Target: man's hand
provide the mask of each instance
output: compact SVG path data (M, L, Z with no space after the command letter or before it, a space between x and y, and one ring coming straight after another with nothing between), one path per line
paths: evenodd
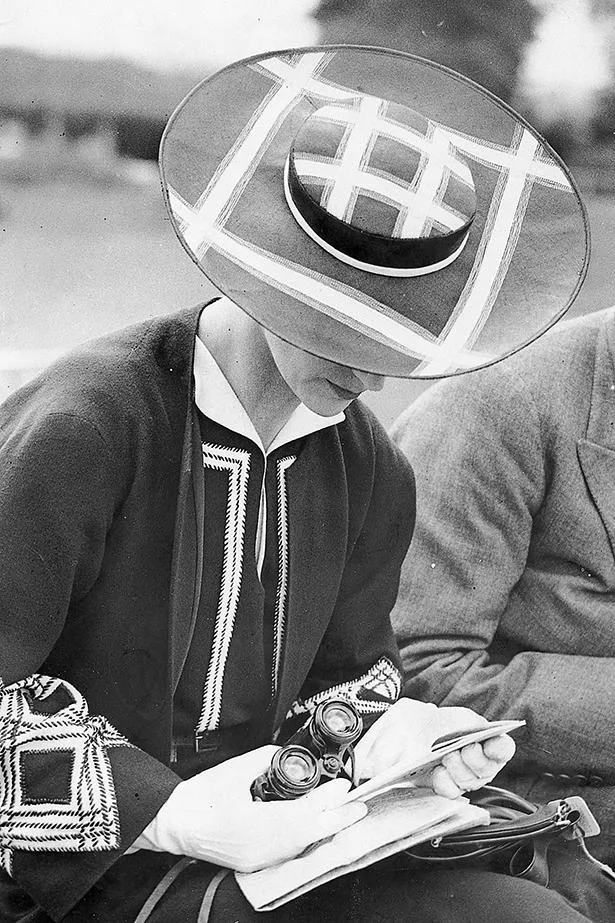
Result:
M373 724L355 748L358 778L370 778L409 757L420 759L429 757L434 742L443 735L480 729L489 722L470 709L458 707L439 707L403 697ZM458 797L463 791L475 790L490 782L515 753L515 742L506 734L481 743L476 743L443 757L441 765L430 771L427 777L417 778L417 784L428 785L438 794L452 798Z
M261 803L252 801L250 787L254 779L267 768L277 747L267 746L227 761L179 784L153 820L136 842L135 847L164 851L207 861L240 871L252 871L272 865L297 855L314 842L330 836L361 819L368 812L365 804L355 803L338 806L350 787L346 780L335 780L321 786L311 793L297 800Z

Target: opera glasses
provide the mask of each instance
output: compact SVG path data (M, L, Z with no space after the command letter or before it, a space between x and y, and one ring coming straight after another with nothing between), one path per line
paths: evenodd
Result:
M359 738L363 729L363 722L353 705L345 699L333 698L320 703L313 714L306 722L274 755L269 768L252 783L251 792L254 800L266 801L294 799L309 792L322 783L340 776L353 779L354 773L354 760L353 745ZM348 759L351 767L350 775L345 771L344 764Z

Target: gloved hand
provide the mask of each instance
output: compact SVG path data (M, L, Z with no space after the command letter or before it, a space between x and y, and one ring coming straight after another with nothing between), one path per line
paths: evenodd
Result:
M266 746L222 763L179 784L153 820L133 845L133 849L143 848L196 858L241 871L252 871L272 865L299 854L312 843L330 836L361 819L367 812L366 805L359 803L337 806L349 789L349 783L344 780L334 780L321 786L308 795L294 801L253 802L250 787L254 779L267 768L277 747Z
M471 709L459 707L441 707L403 697L392 706L372 726L354 748L358 778L370 778L393 766L403 758L428 758L433 743L440 737L455 731L463 732L483 728L488 722ZM515 743L509 735L501 735L482 743L476 743L443 757L442 764L415 780L417 785L428 785L437 794L452 798L458 797L462 792L478 789L492 780L515 753Z

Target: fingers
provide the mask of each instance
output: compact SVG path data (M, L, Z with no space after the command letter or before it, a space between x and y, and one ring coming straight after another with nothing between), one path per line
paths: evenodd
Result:
M460 757L462 762L472 774L478 777L487 777L493 768L491 760L480 743L474 743L463 748L460 752Z
M224 820L215 842L215 862L241 871L248 872L267 867L297 856L314 843L328 838L362 819L367 814L367 807L364 803L356 802L340 805L339 801L348 785L339 779L321 786L315 797L311 795L288 801L254 802L245 807L237 803L232 808L219 813ZM209 859L213 855L210 842Z
M475 790L490 782L515 752L515 742L507 735L488 740L484 744L474 743L443 757L441 765L432 772L431 784L436 793L450 798L458 797L462 792Z
M499 764L494 764L487 760L483 762L476 753L473 757L474 762L480 767L475 771L467 764L464 758L463 750L446 755L442 760L442 764L450 776L453 783L461 792L474 790L479 788L492 778L502 766Z
M488 777L492 778L505 765L515 752L515 743L508 735L502 735L498 737L488 740L483 743L474 743L444 757L442 762L450 770L459 775L459 779L465 779L469 773L483 779Z
M340 778L332 780L318 787L297 802L301 809L312 813L319 811L332 809L338 807L350 790L351 784L349 780Z
M354 802L337 808L323 812L315 818L314 826L308 844L333 835L341 830L354 824L365 817L368 812L367 804L360 802Z
M435 768L431 774L431 783L434 793L444 797L453 799L459 797L462 793L462 789L457 785L448 771L444 766L440 765Z
M514 754L516 749L515 741L508 735L502 735L486 741L483 746L485 754L489 759L500 762L503 764L508 762Z
M438 732L437 737L457 732L462 733L480 729L489 723L485 718L469 708L458 706L442 706L437 710Z
M308 795L294 802L302 845L306 846L332 835L362 819L367 813L367 806L362 801L339 805L349 790L350 784L347 780L338 779L324 784Z

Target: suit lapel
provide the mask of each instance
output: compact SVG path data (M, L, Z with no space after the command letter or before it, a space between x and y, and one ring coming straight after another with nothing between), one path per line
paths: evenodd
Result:
M587 486L607 532L613 553L615 556L615 450L586 440L579 440L577 447L578 457Z
M577 444L578 458L588 489L597 508L607 532L612 549L615 555L615 385L614 340L615 332L613 323L603 323L597 341L590 411L585 439L579 440Z

